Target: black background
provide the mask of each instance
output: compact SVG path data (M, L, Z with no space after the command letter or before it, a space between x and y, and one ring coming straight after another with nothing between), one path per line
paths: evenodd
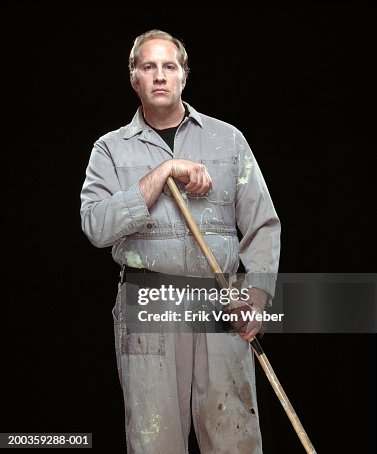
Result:
M197 4L174 2L135 5L136 2L13 2L7 4L5 47L5 100L6 128L1 155L3 228L2 345L1 432L93 432L94 452L125 453L123 400L116 369L111 310L115 299L118 269L111 259L110 249L95 249L80 230L79 195L93 142L100 136L129 122L139 103L128 82L127 58L135 36L151 28L161 28L182 39L186 43L191 70L183 98L199 111L232 123L244 132L260 164L282 224L281 272L367 273L375 271L375 165L371 162L376 150L371 132L375 119L375 8L365 2L304 2L277 4L263 2L247 7L238 2ZM265 335L261 343L298 415L319 453L375 453L376 379L374 334L269 334ZM265 453L300 453L304 451L272 388L257 363L258 398ZM190 440L196 453L193 433Z

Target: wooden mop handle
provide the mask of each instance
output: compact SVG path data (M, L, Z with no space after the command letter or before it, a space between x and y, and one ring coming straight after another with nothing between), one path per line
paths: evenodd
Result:
M261 365L269 381L281 403L297 434L307 453L315 454L316 452L298 417L274 372L258 340L254 337L248 341L256 354ZM207 260L211 269L215 274L220 284L223 288L229 288L229 285L216 259L206 243L203 236L200 231L179 190L173 178L170 175L167 179L167 184L192 234L196 240L200 248Z

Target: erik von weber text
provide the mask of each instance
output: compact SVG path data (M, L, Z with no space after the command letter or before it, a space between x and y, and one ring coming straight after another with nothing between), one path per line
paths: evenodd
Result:
M170 310L159 313L148 313L148 311L139 311L138 318L141 321L178 321L176 322L185 321L206 321L210 322L213 318L216 321L224 321L237 322L240 318L244 321L258 321L265 322L269 321L276 322L281 322L285 314L275 314L277 313L270 314L265 311L261 313L254 311L240 311L238 314L219 311L220 312L214 311L209 312L203 311L193 311L187 310L182 313Z

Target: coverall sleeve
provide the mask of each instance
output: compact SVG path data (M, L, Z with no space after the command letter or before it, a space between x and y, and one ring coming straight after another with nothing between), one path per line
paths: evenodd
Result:
M152 221L150 214L137 182L122 190L110 152L104 141L97 141L94 145L86 171L86 176L81 193L81 213L82 229L94 246L103 247L111 246L122 237L134 233L142 228L147 223Z
M244 136L239 132L236 136L236 143L239 161L239 170L236 195L236 221L242 236L240 243L240 258L245 268L246 273L244 285L248 287L255 287L265 290L269 296L267 305L271 305L271 301L274 295L280 255L280 234L281 226L265 181L257 162Z

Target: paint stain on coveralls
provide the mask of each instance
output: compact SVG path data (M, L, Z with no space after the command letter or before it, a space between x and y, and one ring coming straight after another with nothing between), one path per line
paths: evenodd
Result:
M212 213L212 209L207 207L208 208L205 208L201 215L200 219L200 223L203 223L203 218L206 212L209 211L207 212Z
M132 251L125 251L125 258L128 266L136 268L143 268L143 264L141 260L139 255L136 252Z
M147 444L154 440L156 435L159 433L160 427L160 415L158 414L153 414L150 419L145 429L140 431L140 436L142 440L143 443Z
M253 166L252 159L251 155L245 155L243 169L241 174L238 179L238 184L242 184L240 185L246 184L249 182L249 178L251 169Z

